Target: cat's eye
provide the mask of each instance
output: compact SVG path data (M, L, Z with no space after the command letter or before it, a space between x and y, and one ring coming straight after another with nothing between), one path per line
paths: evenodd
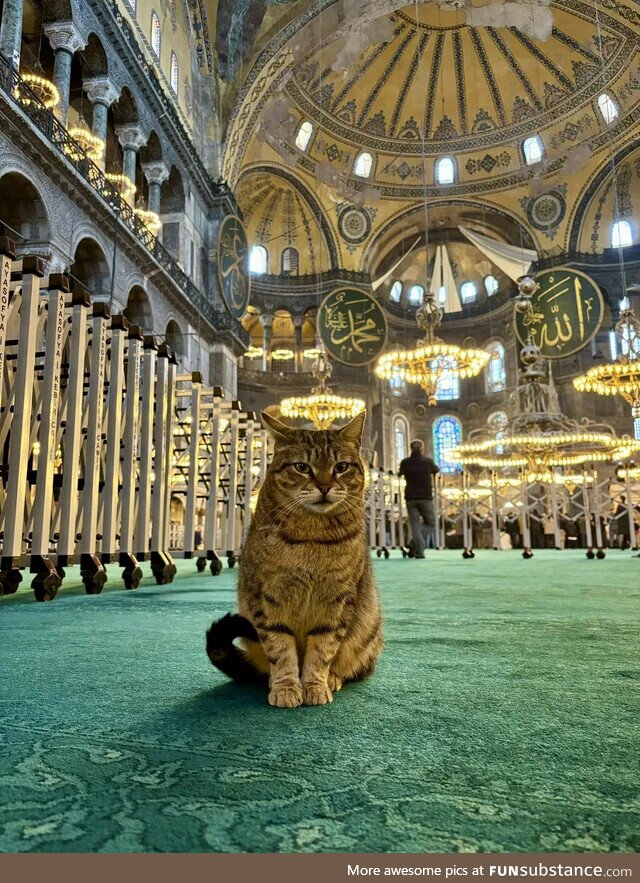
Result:
M310 473L311 469L309 464L303 462L293 463L295 469L302 474L306 474Z
M344 474L349 468L351 464L346 461L342 461L335 464L334 470L335 474Z

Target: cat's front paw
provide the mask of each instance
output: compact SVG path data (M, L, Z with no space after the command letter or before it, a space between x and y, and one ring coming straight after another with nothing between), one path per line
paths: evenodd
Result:
M330 672L328 676L328 686L329 690L333 693L338 691L342 688L343 684L342 680L334 673Z
M293 708L302 705L303 701L303 693L301 685L297 685L281 686L274 686L270 691L268 699L270 705L282 708Z
M305 705L324 705L333 701L333 695L328 685L315 684L305 685L304 700Z

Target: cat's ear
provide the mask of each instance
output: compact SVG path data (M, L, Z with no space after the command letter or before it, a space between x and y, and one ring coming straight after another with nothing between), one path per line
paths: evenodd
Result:
M366 410L363 410L339 431L340 438L349 442L359 444L361 443L366 416Z
M264 427L269 431L276 442L282 443L290 441L295 432L295 430L265 412L261 412L261 419Z

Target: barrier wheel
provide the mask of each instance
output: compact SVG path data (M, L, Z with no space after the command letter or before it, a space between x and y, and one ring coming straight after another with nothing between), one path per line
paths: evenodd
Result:
M60 576L56 573L48 573L45 575L36 574L31 584L37 602L46 602L54 600L62 583Z
M531 549L525 549L522 553L522 557L526 560L527 560L533 557L533 553Z
M19 570L15 569L15 570L6 571L5 573L0 574L0 594L7 595L14 594L17 590L22 580L22 575Z
M377 549L376 552L377 557L380 558L382 553L380 549Z
M602 549L598 549L596 553L596 558L600 560L604 559L606 556L606 552Z
M237 561L235 554L231 553L227 556L228 563L228 567L230 568L234 568Z
M211 560L210 569L211 575L215 577L220 575L222 571L223 567L222 561L218 559Z
M107 576L106 572L103 570L99 570L92 574L83 578L83 582L85 587L85 592L90 595L95 595L101 593L106 582Z
M595 558L595 554L593 550L594 549L588 549L586 553L586 555L587 559L592 560Z
M137 567L132 570L125 570L122 575L123 582L127 590L133 590L137 589L143 576L141 568Z
M197 571L201 573L205 571L207 559L203 557L199 557L196 561L196 567Z

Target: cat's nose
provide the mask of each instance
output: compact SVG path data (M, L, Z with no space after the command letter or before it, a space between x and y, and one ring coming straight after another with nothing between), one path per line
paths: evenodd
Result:
M331 484L318 484L317 486L321 493L326 497L332 486Z

